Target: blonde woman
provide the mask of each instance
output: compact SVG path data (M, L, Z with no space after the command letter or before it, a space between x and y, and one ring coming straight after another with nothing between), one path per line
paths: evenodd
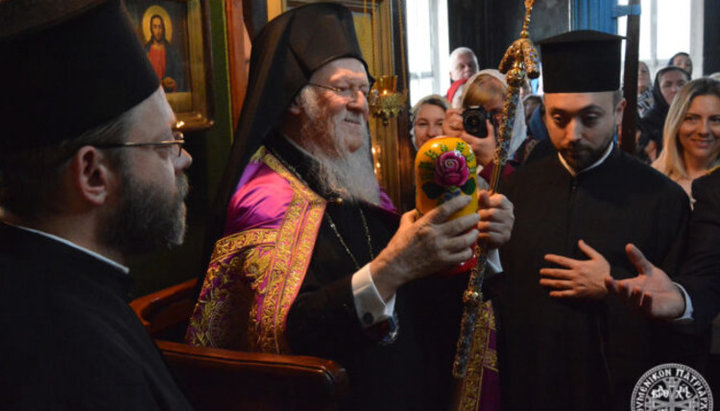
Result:
M670 106L664 128L663 139L665 149L661 153L657 160L653 163L653 167L660 171L682 186L688 195L691 196L691 184L694 179L703 175L719 164L718 158L720 154L720 82L709 78L700 78L687 84L680 90Z

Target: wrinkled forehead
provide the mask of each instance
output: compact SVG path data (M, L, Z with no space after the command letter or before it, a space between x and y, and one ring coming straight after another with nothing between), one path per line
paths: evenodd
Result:
M459 64L463 63L466 64L473 63L474 59L472 53L468 52L463 52L456 55L453 62L455 64Z
M368 75L362 62L355 58L341 58L330 61L322 66L312 74L310 81L318 83L342 80L350 81L358 83L368 83Z

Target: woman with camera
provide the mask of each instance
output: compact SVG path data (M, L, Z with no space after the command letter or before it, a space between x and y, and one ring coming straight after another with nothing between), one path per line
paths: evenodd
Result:
M490 179L493 167L493 160L496 147L496 137L500 124L507 91L505 76L495 69L485 69L472 76L468 81L461 99L461 107L448 109L442 129L446 135L462 138L472 148L478 163L479 176L486 182ZM525 123L524 110L521 100L516 109L512 137L508 151L508 158L511 158L514 153L527 136ZM510 174L515 169L508 163L503 170L503 176Z
M460 138L472 148L476 158L479 172L478 190L487 189L493 166L493 160L496 147L496 138L501 120L507 91L507 86L504 76L498 70L488 69L479 72L469 78L460 101L462 107L449 109L446 113L443 130L446 135ZM477 410L500 410L499 387L499 379L496 360L495 319L491 301L486 301L481 306L475 333L483 338L477 339L482 342L482 346L474 349L473 363L481 365L468 372L474 375L463 380L461 391L466 392L470 389L476 397ZM518 102L512 136L508 151L510 157L526 137L525 117L522 102ZM492 280L485 282L486 297L490 297L499 290L491 284ZM515 170L508 163L503 170L503 177Z

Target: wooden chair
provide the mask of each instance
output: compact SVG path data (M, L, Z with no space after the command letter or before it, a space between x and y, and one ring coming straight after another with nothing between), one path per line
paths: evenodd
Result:
M195 303L197 279L193 279L134 300L130 305L150 334L154 337L168 364L191 403L199 410L334 410L339 408L339 403L348 391L348 381L346 372L340 365L329 360L305 356L267 354L190 346L182 342L187 322Z

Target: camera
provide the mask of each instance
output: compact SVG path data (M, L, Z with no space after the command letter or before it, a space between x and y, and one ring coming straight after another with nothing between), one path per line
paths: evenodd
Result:
M488 112L481 106L473 106L466 108L462 114L463 120L463 126L466 132L478 138L487 138L487 131L486 120L490 120L491 124L495 127L497 127L494 116Z

